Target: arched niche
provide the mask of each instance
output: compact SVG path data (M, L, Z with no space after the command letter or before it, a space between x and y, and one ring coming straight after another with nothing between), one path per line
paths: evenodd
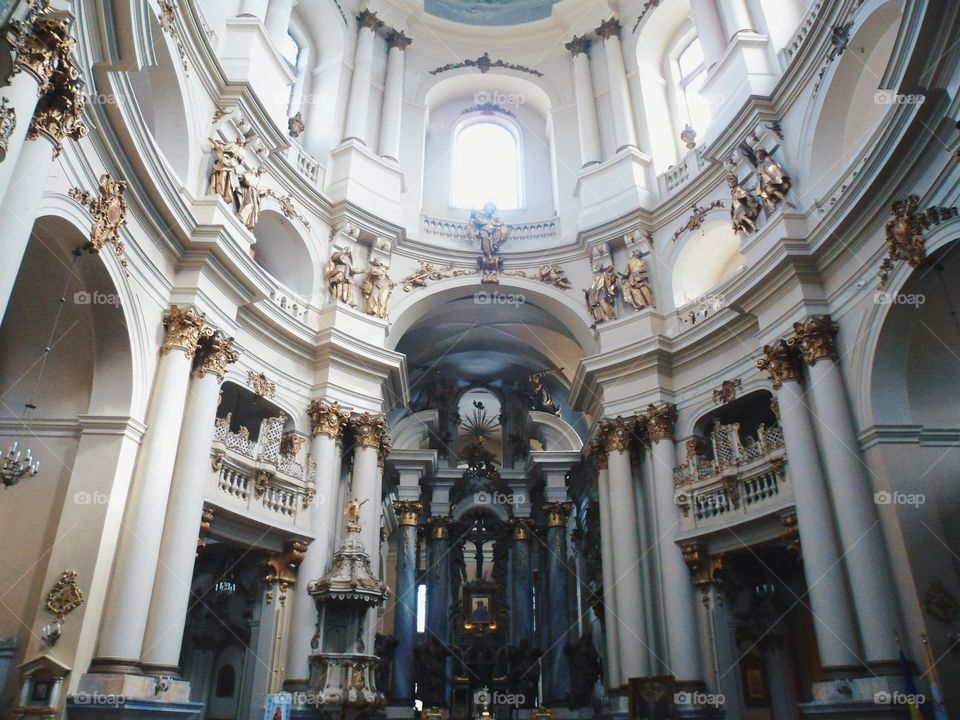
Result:
M235 433L245 428L251 441L258 440L262 422L270 418L285 416L284 431L295 430L295 424L291 413L269 399L258 395L249 388L228 379L221 387L221 397L217 412L217 418L230 418L229 431Z
M263 268L287 288L307 300L314 296L316 280L314 270L318 262L312 257L306 241L292 221L274 210L263 209L253 233L256 239L253 249L255 262Z
M151 16L150 27L157 63L129 74L130 83L143 122L172 171L184 184L188 183L196 145L186 109L187 88L181 81L178 69L183 67L173 57L166 37L155 18Z
M675 306L680 307L688 303L704 299L708 292L730 278L744 266L745 258L740 252L740 241L727 219L707 222L699 229L688 234L681 247L676 253L672 265L672 289Z
M865 144L871 141L873 131L893 105L882 101L892 93L880 87L895 45L901 21L901 2L892 0L862 9L869 14L853 29L845 51L823 77L823 86L819 89L820 101L812 106L807 126L813 128L809 147L808 186L821 186L827 179L839 176L860 154Z

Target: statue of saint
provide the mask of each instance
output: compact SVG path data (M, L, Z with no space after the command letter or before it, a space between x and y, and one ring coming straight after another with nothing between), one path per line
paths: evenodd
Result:
M637 310L641 310L647 307L651 307L655 304L652 289L650 285L646 264L639 251L635 251L627 261L626 270L622 276L623 281L622 286L624 301Z
M367 502L367 498L362 501L356 498L354 498L348 501L344 514L347 519L346 530L358 532L361 530L360 517L361 507Z
M588 309L596 323L602 322L616 318L614 302L617 289L619 285L619 280L616 272L612 266L600 265L595 270L591 286L585 292Z
M563 269L559 264L553 263L541 265L538 272L538 276L540 281L562 289L568 289L572 286Z
M266 193L259 190L260 178L264 171L261 166L254 171L247 171L240 178L240 203L238 215L248 229L253 230L257 223L261 207L261 199Z
M390 279L387 268L380 258L375 257L371 260L371 264L364 273L364 279L361 284L361 293L365 301L365 313L380 318L386 318L388 313L388 304L390 295L395 285Z
M355 306L354 276L357 271L353 266L352 251L348 248L341 250L334 250L328 263L325 274L329 285L332 297L351 306Z
M747 235L751 234L757 230L756 221L759 215L761 206L750 191L742 186L735 174L731 172L725 177L731 190L731 213L732 226L735 232L742 232Z
M497 274L502 270L503 260L498 254L499 248L508 239L511 230L496 214L496 206L489 202L484 205L482 211L472 210L466 229L466 234L469 240L479 240L482 255L477 258L477 265L481 275L481 282L488 283L498 283Z
M229 203L235 202L240 190L238 171L245 158L244 141L239 136L235 141L226 143L210 138L215 158L211 172L210 182L208 192L219 195Z
M533 410L545 412L556 415L560 415L560 407L552 398L543 384L543 373L534 373L529 376L529 391Z
M780 164L771 157L765 149L761 148L756 151L759 194L766 204L770 211L774 210L778 202L786 202L786 195L791 186L791 181Z

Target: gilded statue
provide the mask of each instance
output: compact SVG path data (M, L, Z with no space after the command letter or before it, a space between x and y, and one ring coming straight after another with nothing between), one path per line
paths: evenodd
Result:
M554 401L543 383L543 379L544 373L533 373L528 377L529 387L529 393L531 401L531 408L536 411L546 412L552 414L559 415L561 411L560 406Z
M627 261L626 270L622 275L622 290L624 301L637 310L641 310L645 308L654 306L654 295L649 280L649 276L645 262L640 251L635 251Z
M331 295L334 299L355 307L354 275L358 273L353 266L352 251L348 248L341 250L335 250L331 256L326 268L325 275L330 288Z
M735 174L731 172L726 176L727 182L731 190L731 216L732 226L735 232L742 232L747 235L751 234L757 230L756 222L760 212L761 207L751 191L741 185Z
M257 223L261 208L261 198L267 194L259 189L261 175L264 168L260 167L255 170L251 170L242 174L239 179L240 188L238 216L248 229L253 230Z
M361 507L367 502L367 498L362 501L354 497L347 503L344 514L347 519L346 528L349 531L354 531L358 532L361 530L360 517Z
M614 302L619 283L619 278L613 267L608 265L600 265L594 271L593 280L590 287L585 292L588 309L596 323L602 322L616 318Z
M240 193L240 180L238 175L239 169L245 159L244 138L238 137L234 142L225 142L210 138L214 155L214 162L212 168L208 193L219 195L229 203L233 203Z
M559 264L553 263L541 265L538 271L538 277L540 281L562 289L568 289L573 286L566 276L565 272Z
M792 184L790 179L780 164L770 156L765 149L761 148L756 151L759 196L764 200L769 211L773 211L779 202L786 202L786 196Z
M361 285L361 293L365 301L365 313L380 318L386 318L388 313L388 304L391 293L396 284L391 281L387 268L380 258L375 257L371 261L370 265L364 272L364 279Z
M502 270L503 260L498 254L500 246L508 239L511 229L496 214L496 206L488 201L481 210L472 210L466 229L466 234L469 240L480 240L481 255L477 259L477 265L481 275L481 282L488 283L498 283L497 274Z

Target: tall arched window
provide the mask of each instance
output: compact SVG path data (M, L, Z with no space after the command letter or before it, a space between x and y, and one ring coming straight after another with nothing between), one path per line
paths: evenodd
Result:
M679 53L676 60L680 94L680 101L684 108L686 116L683 121L689 124L702 136L709 126L713 110L708 100L700 92L707 74L707 70L701 45L698 38L694 36Z
M288 115L293 115L301 109L304 86L306 79L306 67L309 53L306 44L297 30L292 27L285 37L280 48L281 54L295 78L290 88L290 93L288 101Z
M478 208L491 201L500 209L517 209L523 206L522 172L521 154L518 131L504 123L482 120L461 125L455 133L453 144L453 163L451 205L458 208Z

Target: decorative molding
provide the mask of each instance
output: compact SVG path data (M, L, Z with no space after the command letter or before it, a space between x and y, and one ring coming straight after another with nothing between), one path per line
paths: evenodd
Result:
M924 266L927 262L924 232L932 226L958 216L958 207L932 206L918 213L919 195L911 194L904 199L895 201L891 205L892 217L885 225L887 245L887 257L882 261L879 273L881 291L885 288L890 273L894 267L895 261L906 260L911 267L916 268Z
M801 356L808 365L814 365L817 360L827 358L837 363L838 359L835 342L835 336L839 327L828 315L810 317L805 322L798 322L794 324L796 339Z
M308 219L296 209L291 195L287 194L283 195L272 189L266 189L265 194L274 198L279 202L281 211L287 219L298 219L306 228L310 229L310 223Z
M175 45L185 74L189 74L186 49L177 27L176 18L177 11L176 6L172 0L158 0L158 4L160 9L159 22L161 28L171 39Z
M271 553L265 561L266 571L262 581L267 585L278 584L278 599L280 606L285 606L288 588L296 583L297 569L304 558L307 550L307 544L301 541L289 541L284 544L283 552L279 553ZM269 602L272 595L268 590L267 601Z
M493 102L487 102L481 103L465 108L461 113L462 116L470 113L477 112L487 116L491 116L495 114L501 114L509 117L516 118L516 114L508 110Z
M276 384L270 381L263 372L257 373L251 369L247 374L247 384L258 396L272 398L275 396L276 388Z
M452 63L429 70L429 74L434 75L456 69L471 67L475 67L485 74L486 72L495 67L518 71L533 75L537 77L543 77L543 73L534 69L521 65L507 62L501 59L491 60L488 52L484 52L481 56L475 59L469 59L456 63Z
M583 54L588 55L590 46L592 41L588 35L584 35L580 36L574 36L572 40L565 44L565 48L575 57L579 54Z
M387 34L386 39L388 50L391 49L396 48L403 51L412 44L413 40L407 36L405 34L402 30L391 29Z
M9 139L16 127L16 112L14 108L8 106L8 98L2 97L0 100L0 163L6 158Z
M614 420L602 419L599 424L598 436L606 453L609 454L615 451L621 454L629 449L631 434L630 428L627 425L622 416L617 416Z
M257 499L261 498L267 491L274 477L273 474L265 470L257 470L255 475L254 484L254 494Z
M567 519L573 508L573 503L568 501L555 501L543 504L543 510L547 517L547 524L548 528L559 527L565 527L567 523Z
M436 265L420 259L418 269L402 280L402 288L406 293L418 288L427 287L428 280L436 281L443 279L477 274L478 270L455 269L452 263L441 266Z
M713 401L715 405L721 405L736 399L738 392L742 385L742 381L738 378L733 380L723 380L720 386L713 390Z
M98 254L106 244L112 245L121 266L126 270L128 264L124 252L124 243L121 237L121 231L126 222L128 207L124 197L127 186L126 181L114 180L109 173L104 173L99 180L99 196L95 196L91 193L76 187L70 189L68 195L88 210L94 219L88 241L83 248L93 254Z
M357 16L357 20L359 29L368 29L374 32L384 25L384 23L378 19L376 12L372 12L368 9L364 9Z
M601 22L600 26L595 29L596 34L605 41L613 36L620 40L620 37L622 26L619 20L616 16L612 16L612 17Z
M658 7L662 0L646 0L641 8L640 13L631 31L632 34L635 34L642 21L649 11Z
M713 210L725 207L723 200L716 200L706 207L700 207L695 204L691 207L692 212L690 216L684 224L676 230L672 237L674 242L687 231L693 231L699 229L703 224L706 218L707 214Z
M645 415L647 436L653 442L672 439L678 414L676 405L667 403L659 407L650 404Z
M429 536L431 540L440 540L449 538L449 528L453 519L449 516L432 516L427 519L427 523L429 530Z
M84 601L83 594L79 586L77 572L72 570L64 570L57 581L46 595L46 608L48 612L56 616L58 620L62 621L64 617L82 605Z
M421 503L416 501L402 500L404 501L396 501L391 505L395 512L400 526L416 526L418 522L418 518L423 508Z

